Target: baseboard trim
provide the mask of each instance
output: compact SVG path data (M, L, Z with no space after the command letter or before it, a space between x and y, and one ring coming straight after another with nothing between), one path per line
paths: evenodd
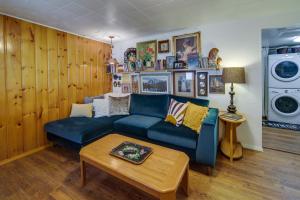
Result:
M31 150L23 153L19 155L13 157L0 161L0 166L7 164L14 161L25 157L35 153L43 150L53 145L52 143L45 145Z
M263 152L263 148L255 145L246 144L242 144L243 148L244 148L257 151L262 152Z

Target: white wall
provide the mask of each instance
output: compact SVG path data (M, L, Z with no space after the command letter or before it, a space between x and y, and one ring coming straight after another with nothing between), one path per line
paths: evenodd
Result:
M119 42L114 45L113 56L122 62L124 51L130 47L135 47L137 42L156 39L158 40L169 39L173 36L192 32L201 31L202 51L203 55L207 55L211 48L216 47L220 49L220 56L223 58L223 67L238 66L242 66L246 67L246 78L247 84L235 85L235 103L239 112L244 113L248 121L241 125L238 130L238 138L244 147L257 150L262 150L262 127L261 123L262 109L262 87L263 83L262 79L261 48L261 30L264 28L292 26L299 22L300 16L300 12L281 16L276 16L253 19L232 21L225 23L207 25L195 28L190 28L180 31L163 34L148 36L141 38L137 38L127 41ZM226 84L226 95L209 94L210 106L219 108L221 110L225 110L229 103L229 85ZM168 54L159 54L158 59L165 58Z

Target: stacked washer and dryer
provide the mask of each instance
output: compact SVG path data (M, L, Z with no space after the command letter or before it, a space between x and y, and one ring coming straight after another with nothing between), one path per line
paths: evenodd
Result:
M291 53L289 54L279 54L269 55L268 60L268 83L269 97L268 114L268 118L270 121L281 122L292 124L300 124L300 53Z

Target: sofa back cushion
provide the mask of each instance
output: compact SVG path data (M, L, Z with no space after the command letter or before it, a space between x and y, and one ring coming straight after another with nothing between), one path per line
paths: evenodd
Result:
M186 103L186 102L190 102L200 106L207 107L209 106L209 100L204 99L200 99L194 98L184 97L172 95L170 95L170 99L172 98L179 102Z
M143 115L150 116L154 117L165 118L167 114L169 102L169 96L167 95L150 95L136 94L132 94L131 97L130 110L130 114Z

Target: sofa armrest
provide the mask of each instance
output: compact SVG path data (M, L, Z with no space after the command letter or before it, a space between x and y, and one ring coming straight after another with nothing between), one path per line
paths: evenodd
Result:
M216 162L217 151L218 145L218 116L219 112L218 109L214 108L210 108L207 116L204 120L201 128L199 137L198 137L196 153L196 161L200 163L205 164L209 166L214 167Z

